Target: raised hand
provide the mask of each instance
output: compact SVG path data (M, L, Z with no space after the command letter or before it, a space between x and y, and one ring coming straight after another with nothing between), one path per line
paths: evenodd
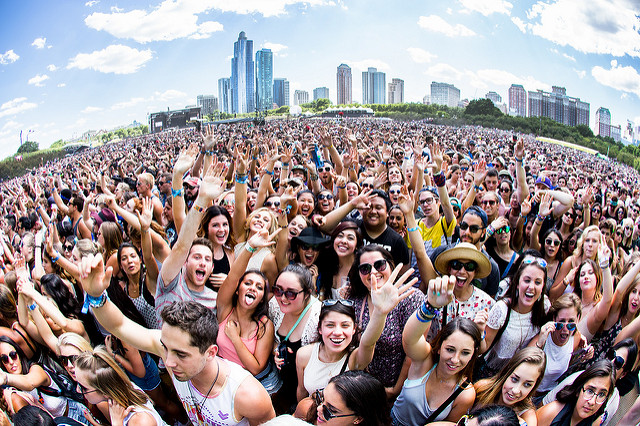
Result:
M267 229L262 229L256 233L247 240L247 244L255 249L271 246L275 244L274 237L280 232L282 228L280 228L271 234L269 234Z
M99 252L97 255L90 254L83 257L80 263L80 281L85 292L94 297L99 297L109 286L113 270L110 266L105 270L104 263L102 256Z
M484 332L488 318L488 311L485 309L482 310L477 312L474 317L473 322L477 325L481 332Z
M549 321L541 327L538 339L538 347L540 347L540 343L542 342L546 342L548 335L554 331L555 331L555 322L551 321Z
M193 143L185 150L181 151L179 156L175 164L173 169L174 173L178 173L182 175L188 171L193 165L198 154L199 150L197 144Z
M142 214L136 210L135 212L138 218L142 232L146 231L150 228L151 222L153 218L153 204L149 198L147 197L142 199Z
M553 199L553 195L547 192L542 197L540 203L539 214L543 216L548 216L552 213L553 209L552 205Z
M521 207L521 212L522 216L526 216L530 213L532 208L530 199L528 196L526 199L522 201L520 205Z
M522 138L520 138L516 143L514 147L514 154L517 159L523 159L524 155L524 142Z
M218 197L224 190L224 180L223 176L224 172L224 163L219 163L214 166L210 166L203 178L199 189L198 198L202 197L208 201L210 201Z
M435 169L434 167L433 172L435 174L441 171L442 167L443 159L443 151L439 144L434 142L432 145L431 149L431 153L432 159L435 165Z
M450 303L453 299L453 291L457 278L454 276L445 276L447 275L430 280L428 284L427 295L429 304L435 308L440 308Z
M29 280L30 277L26 267L26 262L24 257L21 253L17 253L14 257L14 266L16 274L19 279L24 279Z
M374 273L371 277L371 295L374 312L378 312L385 315L392 311L397 305L401 301L413 294L417 290L412 286L417 282L417 278L412 279L406 283L405 282L412 274L415 271L411 268L404 273L399 279L397 277L404 264L399 263L389 277L387 281L383 283L378 283Z
M398 205L400 209L404 215L412 214L415 204L414 191L409 192L406 185L402 187L400 195L398 197Z
M214 131L212 126L210 125L204 127L204 131L202 135L203 137L204 150L210 151L214 149L215 148L216 140L214 136Z
M236 162L236 173L241 174L246 173L248 167L248 163L249 151L243 152L237 144L236 146L234 155Z
M477 162L474 166L474 181L475 185L479 186L483 181L487 173L486 165L486 161L483 159Z

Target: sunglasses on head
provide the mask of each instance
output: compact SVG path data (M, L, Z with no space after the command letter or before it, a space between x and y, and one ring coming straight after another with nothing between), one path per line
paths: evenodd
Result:
M334 198L332 194L319 194L317 197L319 201L324 200L332 200Z
M525 259L521 262L525 265L528 265L534 263L543 268L547 268L547 263L544 259L535 257L529 257Z
M460 225L459 224L461 230L466 231L468 228L471 233L476 233L484 228L483 226L475 225L469 225L469 224L465 222L461 222Z
M555 327L558 331L563 329L563 327L566 327L568 331L573 331L576 329L577 325L576 323L570 323L572 322L567 323L561 322L555 322Z
M266 207L275 207L279 208L281 204L280 201L268 201L264 203L265 208Z
M371 273L374 267L378 272L382 272L387 269L388 263L386 259L379 259L372 263L374 264L364 263L359 265L358 270L361 275L367 275Z
M299 294L304 292L304 290L296 291L298 292L291 290L284 290L280 287L278 286L274 286L272 290L275 297L280 297L283 295L289 300L295 300Z
M500 228L496 230L495 229L495 234L500 235L498 234L508 233L510 232L510 228L509 226L505 226Z
M477 263L472 261L465 263L462 262L458 260L452 260L449 264L450 268L457 271L463 268L467 271L470 272L475 271L477 268Z
M78 355L73 355L67 356L62 355L58 356L58 360L59 359L62 366L65 366L69 364L73 365L78 357Z
M0 360L3 364L7 364L9 362L9 358L10 359L14 361L17 360L18 356L17 352L15 351L11 351L8 355L4 354L0 355Z
M340 304L347 307L353 307L355 303L351 300L345 299L327 299L322 302L322 306L325 307L333 306L339 303Z
M560 240L555 240L551 238L547 238L545 241L545 244L548 246L560 246L561 242Z

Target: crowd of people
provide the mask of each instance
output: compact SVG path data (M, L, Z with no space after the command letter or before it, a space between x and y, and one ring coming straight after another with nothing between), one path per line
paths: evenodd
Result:
M343 425L632 425L640 423L640 397L626 413L620 411L621 399L638 394L640 317L640 175L631 168L576 149L540 142L531 136L477 127L454 128L430 123L356 119L322 120L310 119L217 125L151 134L97 147L41 166L24 176L0 183L0 374L2 425L68 424L125 426L302 424Z

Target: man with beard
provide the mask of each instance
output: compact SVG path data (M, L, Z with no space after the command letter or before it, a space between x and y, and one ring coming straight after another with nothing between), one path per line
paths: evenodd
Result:
M486 234L486 229L488 225L488 219L486 214L483 210L476 206L472 206L465 211L459 225L459 240L463 242L472 244L490 260L491 266L491 271L488 276L474 280L474 284L494 299L497 293L500 279L500 274L498 265L488 254L483 247ZM435 264L436 259L440 253L454 247L453 243L452 245L442 246L438 247L430 256L431 261Z

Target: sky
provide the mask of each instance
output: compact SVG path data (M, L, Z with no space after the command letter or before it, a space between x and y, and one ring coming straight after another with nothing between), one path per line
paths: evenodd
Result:
M393 77L405 80L405 102L421 102L433 81L452 83L461 90L461 98L476 99L496 90L507 103L510 84L522 84L527 91L550 90L553 85L565 87L567 94L590 103L590 127L595 127L595 111L600 107L610 108L613 124L621 124L624 131L628 118L640 127L640 21L635 12L640 11L640 0L546 0L537 2L508 0L395 1L383 0L214 0L44 1L0 1L0 159L17 152L21 138L38 141L42 149L59 139L79 137L87 130L110 129L136 121L147 124L149 113L195 105L197 94L218 95L217 79L230 76L233 45L242 30L254 44L254 51L269 47L274 53L274 77L290 80L291 102L296 88L312 92L315 87L329 87L331 101L336 102L336 67L344 62L352 68L353 100L362 102L362 71L373 66L386 73L387 84Z

